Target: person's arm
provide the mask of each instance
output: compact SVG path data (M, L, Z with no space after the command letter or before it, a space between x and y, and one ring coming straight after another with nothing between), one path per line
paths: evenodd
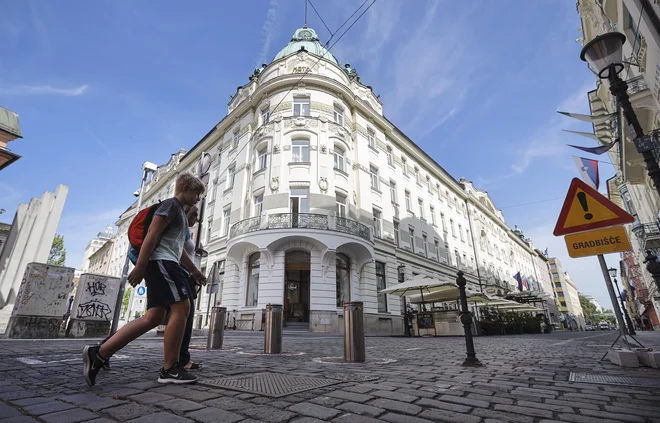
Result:
M191 273L195 279L198 285L206 285L206 277L195 265L193 261L188 252L184 250L181 256L180 261L187 269L191 269Z
M128 280L131 286L136 286L142 281L151 255L156 247L159 239L162 233L168 224L167 219L163 216L158 215L154 216L140 250L137 262L134 268L128 276Z

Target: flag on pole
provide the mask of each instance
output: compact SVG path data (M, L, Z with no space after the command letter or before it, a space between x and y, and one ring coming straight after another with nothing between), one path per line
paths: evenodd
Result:
M546 248L544 252L544 254L546 257L550 257L549 256L548 248Z
M580 114L565 112L557 111L557 113L582 121L596 124L601 123L613 118L617 113L613 113L595 116L591 115Z
M568 145L568 146L587 152L592 154L599 155L603 154L611 149L618 140L613 141L615 142L610 143L606 143L603 145L595 147L585 147L573 145Z
M529 290L528 280L526 276L524 275L522 275L521 281L523 289L520 290Z
M513 276L514 278L518 283L518 287L521 292L523 290L523 286L522 281L521 274L519 271L517 274Z
M598 161L594 159L583 158L576 156L572 156L578 169L581 179L591 187L598 190L599 186L599 174Z
M562 129L562 131L574 134L593 139L598 141L602 144L606 144L606 141L599 137L594 134L595 133L578 131L568 130ZM609 136L605 138L612 139Z

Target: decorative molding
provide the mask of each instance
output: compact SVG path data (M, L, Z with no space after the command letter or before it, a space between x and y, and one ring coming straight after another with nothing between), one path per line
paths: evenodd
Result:
M280 185L279 181L279 177L276 176L271 178L270 185L271 191L273 191L275 192L279 190L279 185Z
M322 154L326 154L328 151L328 149L326 145L325 144L321 144L320 146L320 150Z
M271 112L271 114L279 113L282 112L292 110L292 102L290 101L284 101Z
M327 177L320 177L319 182L319 186L322 192L325 193L327 192L328 188L328 182Z
M310 145L310 150L313 151L317 151L318 149L319 148L315 145Z
M280 145L278 144L274 144L273 147L273 154L279 154L280 152Z
M369 173L369 168L368 168L363 164L358 164L360 170L365 171L363 172Z
M291 148L291 146L287 144L283 146L283 150L285 151L289 151Z

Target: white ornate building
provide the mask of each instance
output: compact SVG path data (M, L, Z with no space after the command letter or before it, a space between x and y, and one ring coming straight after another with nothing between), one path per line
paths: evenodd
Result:
M540 253L519 230L511 230L489 196L464 179L457 181L383 115L383 104L349 64L342 67L334 56L323 48L312 28L298 28L289 44L270 63L254 71L247 84L240 87L229 104L228 115L216 125L186 154L180 153L145 186L144 207L172 195L177 172L191 171L202 153L211 153L213 160L201 231L201 245L209 254L202 262L205 271L218 270L219 293L202 295L196 306L203 316L214 303L227 307L239 328L259 330L262 312L267 304L283 304L286 325L308 328L312 331L341 331L344 301L363 301L367 333L402 333L402 301L377 292L417 273L453 281L461 268L474 288L501 295L517 288L513 274L525 274L532 288L540 289L537 260ZM134 211L129 209L117 224L122 235ZM200 324L208 324L208 314ZM123 262L110 264L117 269Z

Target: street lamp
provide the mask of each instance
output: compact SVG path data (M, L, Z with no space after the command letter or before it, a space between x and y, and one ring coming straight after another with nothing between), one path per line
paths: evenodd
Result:
M632 106L627 92L628 86L618 75L624 68L622 57L622 48L626 38L623 34L616 32L611 32L596 37L585 45L581 51L580 58L588 63L591 69L595 71L601 79L607 79L610 84L610 91L615 97L624 113L625 119L632 127L635 136L634 141L637 152L642 154L645 162L648 174L655 186L656 191L660 194L660 168L652 151L654 147L651 137L644 136L644 132Z
M463 363L463 366L474 367L482 366L482 363L478 360L474 346L472 332L472 318L468 307L466 291L466 286L467 282L462 271L458 270L457 274L456 283L459 289L460 303L460 319L464 329L464 333L466 344L466 352L467 356Z
M617 273L617 269L613 267L608 269L609 274L614 281L618 295L628 328L628 333L631 335L635 335L634 327L630 318L625 302L620 293L621 292L619 288L617 278L616 280Z

